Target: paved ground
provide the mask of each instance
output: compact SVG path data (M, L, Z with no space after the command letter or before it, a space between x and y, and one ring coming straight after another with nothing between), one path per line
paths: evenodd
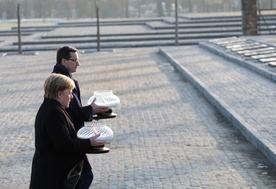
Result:
M116 110L117 118L103 121L114 130L115 136L110 146L111 152L104 155L88 155L94 170L95 178L91 188L103 189L110 188L208 188L247 188L268 189L276 188L276 171L270 160L259 152L255 147L244 138L236 127L244 123L261 138L247 139L251 142L265 140L265 143L253 143L262 151L269 151L271 156L275 154L275 135L273 129L275 122L275 83L268 79L216 56L196 45L186 47L162 47L162 53L171 56L171 63L161 54L159 47L153 48L119 49L97 53L80 53L81 59L81 64L75 76L80 82L82 91L82 98L85 104L94 90L111 89L121 98L121 104ZM36 56L32 53L23 53L23 55L10 54L0 57L1 67L0 76L2 89L0 93L1 100L0 149L0 189L28 188L31 162L34 150L34 134L33 125L36 112L43 99L43 83L46 76L50 73L55 62L55 52L51 50L46 52L39 52ZM48 33L50 35L72 34L80 32L77 27L69 30L58 29ZM135 27L125 26L121 28L111 28L116 32L124 31L133 32L141 32L146 27ZM0 47L10 46L12 42L17 42L17 37L0 37ZM37 32L33 35L23 37L24 41L38 40L44 33ZM254 38L275 45L275 39L270 36L264 36ZM234 119L228 121L225 117L230 116L243 119ZM225 109L213 104L225 104ZM110 32L110 27L106 27L103 31ZM260 148L267 146L272 148L268 150ZM173 66L179 67L177 72ZM211 96L220 97L215 99Z
M90 162L93 166L95 178L91 188L182 188L250 188L271 189L276 187L276 173L272 165L241 136L239 131L228 122L206 99L163 58L158 52L158 48L142 49L118 49L112 52L81 54L81 66L75 76L81 84L83 101L86 102L94 90L111 89L121 98L121 104L116 110L118 118L103 121L114 130L115 136L110 146L110 153L103 155L89 155ZM0 57L1 63L1 99L0 152L0 189L28 188L31 161L34 150L34 134L33 125L36 112L42 100L44 79L51 71L54 62L55 52L41 52L37 55L12 55Z

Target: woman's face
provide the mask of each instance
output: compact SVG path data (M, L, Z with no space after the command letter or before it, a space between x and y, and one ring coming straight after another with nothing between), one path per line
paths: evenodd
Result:
M68 108L71 100L73 98L72 91L71 89L66 89L66 90L59 92L57 100L58 100L61 105L65 108Z

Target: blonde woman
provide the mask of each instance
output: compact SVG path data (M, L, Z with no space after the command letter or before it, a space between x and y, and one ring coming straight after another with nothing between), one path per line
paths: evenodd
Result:
M53 189L64 188L64 183L70 171L76 165L80 165L80 169L86 152L89 152L93 147L104 145L104 141L99 141L95 139L100 136L99 134L89 139L78 139L76 133L75 129L70 116L68 114L65 109L69 107L70 102L73 98L72 91L75 87L74 82L69 77L59 74L51 74L46 78L44 86L44 100L37 113L35 121L35 151L32 164L32 170L31 175L30 188L35 189ZM79 176L75 181L73 188L78 188Z

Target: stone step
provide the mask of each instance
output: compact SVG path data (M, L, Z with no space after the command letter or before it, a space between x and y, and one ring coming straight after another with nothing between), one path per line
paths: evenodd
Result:
M245 66L241 66L202 48L199 46L187 46L183 47L164 47L160 48L160 53L182 74L236 127L237 127L247 140L267 158L276 167L276 142L275 138L276 134L274 127L276 123L276 118L275 114L276 110L275 106L276 102L275 96L276 92L275 82L260 75Z

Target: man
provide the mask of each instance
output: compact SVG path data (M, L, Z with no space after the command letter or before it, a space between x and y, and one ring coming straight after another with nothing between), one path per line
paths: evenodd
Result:
M77 80L72 77L72 73L76 72L78 66L80 66L78 51L76 48L69 46L64 46L56 50L56 65L54 66L53 73L59 73L67 76L71 78L74 82L76 87L73 90L73 99L71 100L69 108L66 109L68 113L71 117L77 132L83 126L85 121L92 121L93 117L93 114L108 112L109 108L107 107L95 105L95 99L90 105L86 106L82 106L80 90L79 85ZM81 178L80 189L88 189L91 184L93 180L93 174L91 166L86 155L85 158Z

